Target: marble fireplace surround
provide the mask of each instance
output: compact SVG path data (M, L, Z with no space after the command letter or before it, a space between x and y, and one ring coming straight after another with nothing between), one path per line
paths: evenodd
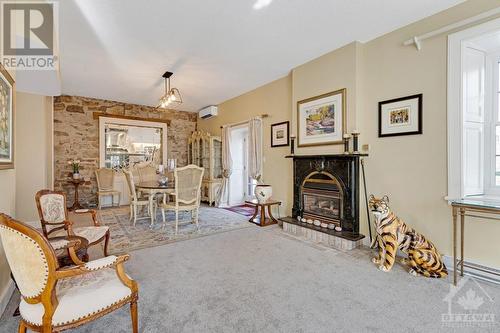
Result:
M300 155L288 156L288 158L293 158L294 182L294 189L292 219L288 219L288 223L295 224L321 232L352 240L359 240L365 237L359 233L359 206L360 193L359 176L360 158L364 155L356 154L333 154L329 155ZM329 174L335 178L341 188L343 206L342 209L340 223L343 231L339 232L331 230L297 222L296 217L302 216L303 210L301 195L302 183L314 172Z

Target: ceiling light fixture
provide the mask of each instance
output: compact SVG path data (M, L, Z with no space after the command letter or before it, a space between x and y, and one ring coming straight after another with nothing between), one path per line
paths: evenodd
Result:
M161 76L164 78L165 82L165 92L163 96L159 99L159 103L158 107L161 108L168 108L170 105L171 109L173 106L181 104L183 102L182 99L181 95L178 89L176 88L171 88L170 85L170 77L174 74L171 72L167 71Z
M273 0L256 0L256 1L253 6L253 9L258 10L259 10L270 5L271 4Z

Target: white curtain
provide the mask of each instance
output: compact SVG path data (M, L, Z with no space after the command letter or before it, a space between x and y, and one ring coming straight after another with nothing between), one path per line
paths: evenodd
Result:
M223 173L222 184L219 191L216 199L216 203L218 207L225 207L229 206L229 178L232 172L232 162L230 146L230 126L224 126L222 130L222 137L221 135L222 142L222 163Z
M254 118L249 121L249 139L248 166L249 170L248 170L250 177L260 182L262 177L262 120L259 116L259 118Z

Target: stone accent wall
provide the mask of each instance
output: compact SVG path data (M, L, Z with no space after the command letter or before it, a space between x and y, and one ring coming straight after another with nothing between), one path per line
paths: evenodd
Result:
M99 121L93 118L93 112L100 112L112 115L122 115L153 119L160 119L171 120L168 129L168 141L167 146L168 158L176 158L179 166L187 165L188 136L196 129L197 113L172 110L156 110L152 107L84 97L72 96L60 96L54 98L54 190L64 190L67 194L69 206L73 203L73 186L67 182L72 171L68 161L76 158L81 161L81 174L86 178L90 178L90 185L84 185L80 187L80 202L84 204L95 204L97 200L97 185L95 177L95 171L99 166Z

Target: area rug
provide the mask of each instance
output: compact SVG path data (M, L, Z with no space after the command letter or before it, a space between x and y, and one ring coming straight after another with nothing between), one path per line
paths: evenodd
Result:
M191 222L191 217L190 213L180 213L179 218L179 227L178 234L175 236L175 217L174 212L166 212L166 219L167 223L164 227L163 224L160 210L157 211L157 216L155 225L150 227L150 218L138 219L135 227L129 219L129 207L110 208L102 210L98 212L101 223L110 227L111 237L109 252L113 254L127 253L134 250L158 246L178 241L196 238L226 231L251 227L251 225L245 217L239 214L222 209L205 206L200 207L199 225L199 229Z
M237 206L225 208L226 210L234 212L245 216L249 218L253 216L254 214L255 208L254 206L246 205L241 205Z

